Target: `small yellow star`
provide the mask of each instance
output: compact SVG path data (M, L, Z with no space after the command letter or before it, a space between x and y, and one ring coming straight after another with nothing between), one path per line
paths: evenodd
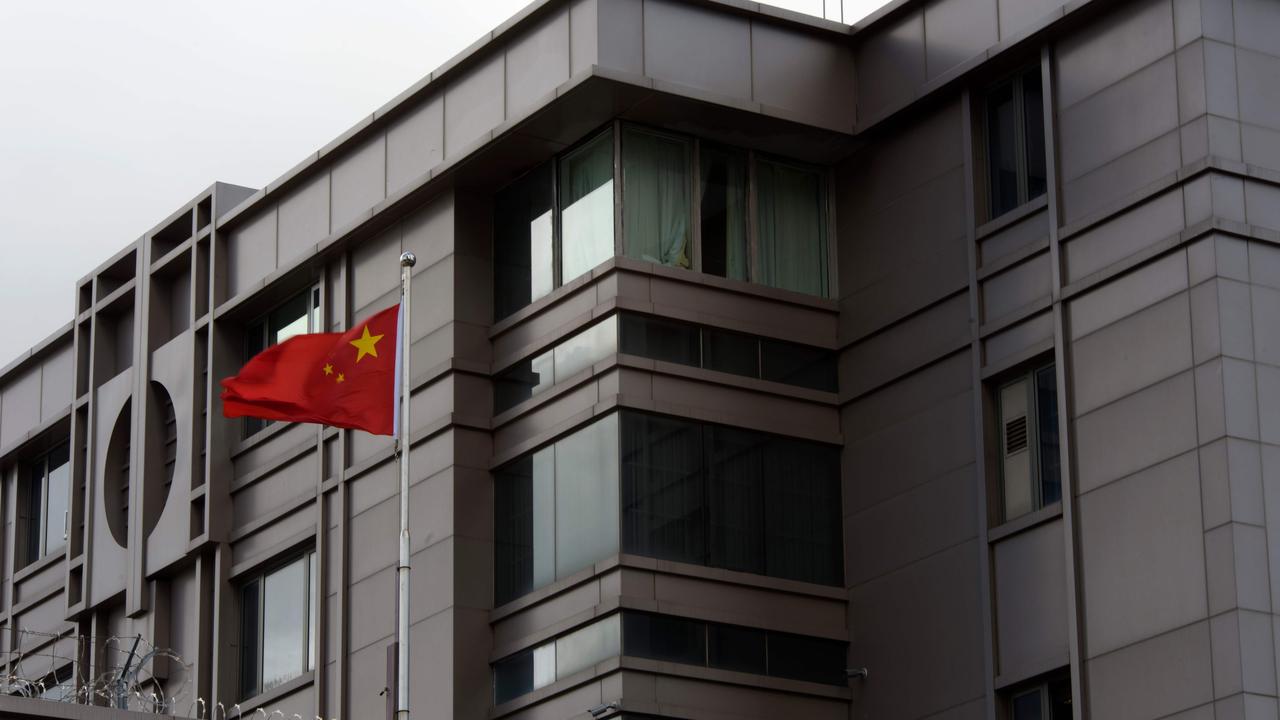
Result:
M378 355L375 344L385 336L381 334L377 335L371 335L367 325L363 329L363 334L360 338L348 342L358 350L356 362L359 362L364 356L370 355L377 359Z
M344 374L340 372L337 376L336 381L337 383L341 383L345 381L345 376Z
M333 371L333 365L326 363L323 368L323 373L326 375L332 375Z

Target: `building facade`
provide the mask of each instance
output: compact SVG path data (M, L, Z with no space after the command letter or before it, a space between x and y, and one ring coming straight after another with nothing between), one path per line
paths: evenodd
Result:
M852 28L735 0L539 0L262 190L217 183L79 281L71 323L0 371L0 505L4 519L0 638L9 692L188 716L383 717L388 711L397 537L397 471L391 439L326 427L223 419L217 385L253 354L296 333L342 330L397 301L400 252L413 251L412 717L493 720L548 718L1277 718L1280 593L1280 3L1263 0L897 0ZM29 718L52 704L23 699L0 702L0 713ZM114 709L74 708L56 717L116 717Z

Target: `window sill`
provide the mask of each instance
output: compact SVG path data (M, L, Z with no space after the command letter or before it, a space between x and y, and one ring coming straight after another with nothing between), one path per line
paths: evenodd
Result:
M32 562L23 567L13 574L13 582L17 584L51 566L56 564L65 558L65 543L55 550Z
M1034 511L1030 512L992 528L988 530L988 542L993 543L1007 538L1060 518L1063 514L1062 503L1058 501Z
M315 671L307 671L297 677L267 691L260 693L232 706L228 712L238 707L242 714L251 714L259 708L279 700L303 688L311 685L314 681Z
M975 240L980 241L1034 214L1047 207L1047 194L1043 194L977 227L975 234Z

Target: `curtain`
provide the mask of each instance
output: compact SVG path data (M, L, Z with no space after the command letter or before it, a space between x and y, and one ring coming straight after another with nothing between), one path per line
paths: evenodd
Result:
M710 565L731 570L756 573L765 573L764 522L765 513L762 494L761 449L764 436L750 431L712 425L707 431L708 492L710 511Z
M608 131L563 158L560 165L561 249L561 282L565 283L590 270L613 255L613 153L612 132Z
M827 290L827 254L824 218L825 214L823 181L819 173L761 159L757 164L758 273L760 282L773 287L825 297Z
M702 186L701 199L702 267L704 272L738 280L748 280L748 251L746 229L747 189L747 169L745 159L740 153L732 153L704 146L701 155Z
M701 426L695 423L636 413L624 413L622 428L622 500L624 552L651 557L698 564L707 563L706 536L707 513L704 487Z
M686 141L627 127L623 139L623 198L625 247L629 257L669 266L690 268L690 208L689 185L690 147Z
M791 439L774 437L768 440L762 456L764 486L766 575L829 585L839 585L842 577L842 542L841 507L838 451L833 448Z

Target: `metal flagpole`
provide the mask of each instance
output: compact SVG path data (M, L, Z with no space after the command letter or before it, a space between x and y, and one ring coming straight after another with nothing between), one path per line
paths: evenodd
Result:
M400 343L400 382L398 442L400 479L399 498L400 516L397 617L397 637L396 720L409 720L409 622L410 566L409 491L410 480L409 467L410 412L411 292L411 271L417 260L413 252L405 252L400 256L401 276L401 323L397 338Z

